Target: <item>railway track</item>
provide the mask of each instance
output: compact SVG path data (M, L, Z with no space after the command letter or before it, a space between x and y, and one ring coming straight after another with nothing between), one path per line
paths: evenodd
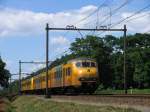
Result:
M55 97L112 97L116 98L114 97L118 98L116 97L129 98L127 97L132 98L149 98L150 100L150 94L76 94L78 95L74 94L76 95L72 94L74 95L70 94L65 94L67 95L63 94L53 94L50 96ZM35 95L38 96L44 97L46 95ZM13 95L16 96L18 95Z
M93 96L106 97L126 97L124 98L129 97L133 98L131 97L136 98L150 98L150 94L92 94L94 95L90 95Z
M88 105L103 106L101 105L105 106L108 105L113 106L122 107L122 106L126 108L127 107L142 109L144 110L146 109L149 111L143 111L146 112L150 112L150 94L126 94L128 95L122 94L97 94L89 95L85 94L81 94L79 95L53 95L51 96L51 100L59 102L70 102L80 104ZM50 100L45 98L45 95L25 95L30 97L31 96L38 97L39 99L46 100Z
M52 95L52 99L62 100L63 101L75 101L89 103L97 103L95 104L99 103L108 104L125 105L137 105L146 106L150 107L150 95L141 94L139 95L140 94L128 95L130 94L126 95L121 94L117 95L119 94L115 95L99 95L95 94L97 95L77 95L73 96L69 95L71 96L63 95Z
M130 97L133 98L131 97L136 98L150 98L150 94L90 94L92 95L88 94L84 94L72 95L63 95L59 94L61 95L51 95L54 96L73 96L71 97L80 96L88 96L86 97L90 96L103 97Z

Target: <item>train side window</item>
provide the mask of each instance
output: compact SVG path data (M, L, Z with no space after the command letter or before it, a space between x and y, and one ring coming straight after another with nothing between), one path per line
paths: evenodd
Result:
M59 81L61 78L61 71L59 69Z
M39 77L40 82L42 82L42 77Z
M91 62L91 67L96 67L96 64L93 62Z
M66 68L66 76L68 76L68 68Z
M61 71L59 70L60 71L56 71L55 74L55 78L56 80L60 80L61 78Z
M57 72L54 72L55 79L57 80Z
M62 70L60 70L60 80L62 77Z
M68 71L68 76L72 75L71 74L71 68L69 66Z
M57 72L54 72L55 76L56 81L57 79Z
M61 73L59 69L59 80L61 77Z
M63 69L63 75L65 75L65 69Z
M66 68L65 72L66 70L66 77L68 74L68 69Z
M57 76L57 81L59 78L59 72L58 71L56 72Z
M57 75L57 81L59 78L59 72L57 70L56 75L57 73L56 77Z
M51 77L50 76L51 74L48 75L48 79L49 81Z
M45 76L43 76L42 79L43 83L45 80ZM48 77L49 77L49 76L48 75Z

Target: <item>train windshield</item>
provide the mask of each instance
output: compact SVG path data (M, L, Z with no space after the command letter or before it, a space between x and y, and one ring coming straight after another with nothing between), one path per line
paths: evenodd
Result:
M90 62L82 62L82 67L90 67Z
M96 67L96 64L93 62L91 62L91 67Z
M93 62L77 62L76 65L78 67L96 67L96 64Z

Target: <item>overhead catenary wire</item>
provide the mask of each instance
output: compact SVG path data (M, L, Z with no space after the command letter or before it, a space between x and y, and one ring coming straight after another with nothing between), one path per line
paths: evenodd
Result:
M95 24L97 25L94 27L98 28L99 22L99 15L100 17L99 12L101 10L97 11L97 16L96 14L97 18L96 16L97 19ZM112 13L111 12L111 7L108 5L104 5L103 7L107 7L106 6L109 8L110 12L108 13L109 15L110 22L109 20L110 23L108 24L111 24L111 17ZM95 33L95 31L93 31L92 34L93 36ZM89 32L87 35L89 35L91 33ZM106 16L108 15L103 15Z
M148 5L141 9L137 11L131 15L115 23L111 25L111 28L116 27L114 26L118 25L127 20L130 18L131 18L142 12L144 10L150 7L150 4L148 4ZM105 32L104 30L102 33L98 34L98 36Z
M103 4L100 5L97 10L96 10L90 14L85 18L84 18L77 22L80 23L82 23L80 22L85 20L94 14L98 11L99 11L102 6L103 8L104 3L105 4L106 0L103 2ZM115 13L120 9L132 1L130 0L126 0L126 2L125 2L111 12L111 16ZM78 31L82 38L83 38L83 36L81 32L79 31ZM68 32L68 30L64 35L66 36ZM63 53L67 53L65 52L67 51L63 52ZM108 18L110 17L109 15ZM106 16L107 16L107 15L106 14ZM76 22L76 24L77 24L77 23ZM86 24L87 24L87 23L86 22ZM62 53L61 52L61 54L62 54Z
M78 21L73 24L76 25L82 22L82 21L86 21L85 20L93 15L98 11L99 11L100 8L105 4L107 0L105 0L98 8L85 17ZM63 35L66 36L67 35L68 31Z
M93 12L89 14L89 15L77 22L75 23L77 24L81 23L81 22L86 20L86 19L90 17L100 10L100 8L104 6L107 0L106 0L97 8L98 9ZM126 5L131 1L127 0L125 1L127 2L125 2L111 12L111 16L119 10L120 9ZM83 36L81 32L79 31L78 31L82 38L83 38ZM66 36L68 32L68 31L63 35ZM67 52L67 51L64 52L60 54L61 55ZM109 18L110 16L106 17ZM107 16L107 15L106 14L106 16ZM87 24L87 23L86 22L86 24Z
M98 8L88 15L80 20L74 23L76 25L82 22L82 21L86 21L85 20L93 15L101 9L99 8L101 8L106 4L107 0L105 0ZM115 13L120 9L126 5L133 0L126 0L126 2L125 2L119 6L119 7L115 9L111 12L111 16ZM68 34L68 31L64 33L66 34L62 35L65 36ZM107 19L110 17L108 16L106 19ZM106 20L105 19L105 21L106 21ZM101 23L102 25L102 22ZM86 24L87 24L87 23L86 22Z
M88 18L95 14L97 12L104 6L107 1L108 0L106 0L97 8L98 9L94 11L87 16L76 22L75 21L75 25L76 25L82 22L83 21L84 21ZM132 1L134 0L127 0L117 8L115 9L111 12L111 16L119 10L120 9ZM64 33L66 34L62 35L65 36L68 34L68 31ZM106 18L107 20L110 16L107 16ZM103 22L99 23L102 24ZM104 20L105 23L106 20ZM88 32L87 36L89 34ZM86 22L86 24L87 24L87 23Z
M98 11L99 11L102 6L105 5L105 4L107 0L105 0L98 8L88 15L80 20L74 23L76 25L82 22L82 21L86 21L85 20L93 15Z
M99 6L98 8L88 15L80 20L74 23L76 25L82 22L82 21L86 21L85 20L93 15L98 11L99 11L102 6L105 5L106 1L107 3L107 0L103 0L105 1L100 5ZM66 31L63 36L64 38L68 33L68 31ZM79 32L81 36L82 37L84 36L80 33L82 32Z
M142 15L140 15L136 17L132 18L128 20L127 21L127 22L136 20L142 18L146 16L150 16L150 12L146 13Z
M131 15L125 18L114 24L111 26L113 27L120 24L121 23L132 17L133 17L138 14L142 12L144 10L150 7L150 4L147 5L147 6L137 11Z
M130 2L134 0L127 0L117 8L112 11L111 14L112 12L111 16L113 16L116 12L117 14L117 10L118 11L125 6L130 3L132 3ZM110 16L109 15L102 21L101 22L99 25L100 26L106 21L108 20Z
M118 7L111 11L109 12L111 13L106 14L104 17L106 16L106 17L103 21L102 20L98 26L97 24L97 27L100 26L110 18L110 20L112 16L116 13L118 12L116 11L118 11L125 6L130 3L132 3L130 2L134 0L127 0L124 2ZM110 25L109 25L111 28L111 19L110 21ZM89 35L89 34L90 33L86 34ZM108 15L109 16L107 16L107 15Z
M81 30L77 30L82 38L84 38L81 32L79 31Z
M106 0L96 9L98 10L96 10L88 15L88 16L85 17L75 23L76 25L82 22L82 21L86 21L85 20L93 15L100 10L100 8L104 6L107 0ZM111 12L111 16L119 10L120 9L132 1L130 0L126 0L125 2ZM67 32L69 31L65 32L64 36L65 36L69 33ZM83 37L82 33L79 31L78 32L80 33L81 37ZM109 18L110 16L106 17ZM101 21L101 23L102 23L102 22ZM86 24L87 24L87 23L86 22Z
M111 16L113 16L116 12L117 14L117 10L118 11L126 5L130 3L132 3L130 2L134 0L126 0L125 2L118 7L111 11ZM102 17L106 17L102 22L101 20L99 27L101 25L110 18L110 13L107 14ZM90 22L83 24L85 25L97 20L98 19L96 19L89 21Z

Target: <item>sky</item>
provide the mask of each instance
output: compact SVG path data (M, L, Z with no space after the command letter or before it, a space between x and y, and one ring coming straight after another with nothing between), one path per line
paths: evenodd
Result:
M130 16L137 11L147 6L150 2L149 0L60 0L16 0L0 0L0 54L2 58L6 63L6 68L12 73L18 73L18 65L19 60L24 61L45 61L45 40L46 36L45 27L48 22L50 27L64 27L64 28L68 25L73 25L79 28L95 28L97 24L99 26L112 24L116 23L121 20ZM78 36L80 39L81 35L77 32L54 31L50 31L49 40L50 45L49 46L49 60L54 60L64 54L65 51L69 52L68 48L69 48L71 42L73 42ZM148 7L140 13L133 17L132 17L130 21L125 21L113 28L122 28L125 23L128 31L127 34L144 33L150 30L150 8ZM46 65L35 65L27 64L22 66L22 71L30 73ZM131 1L115 13L112 11L117 8L127 1ZM101 36L108 34L116 35L121 37L122 33L112 32L106 32ZM81 32L84 37L87 34L94 34L91 32ZM88 18L86 17L92 13L97 10L98 11ZM94 35L98 35L100 33L95 32ZM102 22L107 17L108 17L106 21ZM110 18L110 12L113 13ZM99 10L97 9L101 6ZM85 18L85 20L82 19Z

